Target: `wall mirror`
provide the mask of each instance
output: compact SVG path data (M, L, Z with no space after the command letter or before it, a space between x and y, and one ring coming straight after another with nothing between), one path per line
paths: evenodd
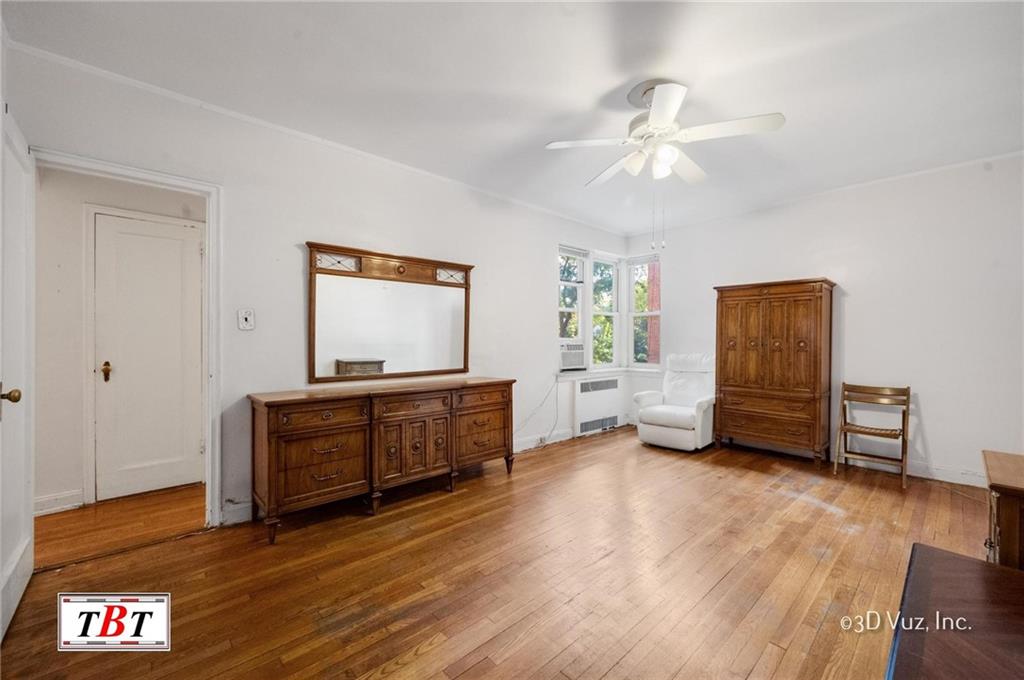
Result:
M468 372L470 265L386 254L331 245L309 242L309 282L308 378L311 383Z

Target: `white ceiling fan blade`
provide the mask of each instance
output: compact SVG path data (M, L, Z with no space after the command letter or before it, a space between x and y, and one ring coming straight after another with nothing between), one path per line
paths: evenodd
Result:
M705 171L683 152L679 150L679 155L677 160L672 166L672 170L681 178L688 183L693 184L704 181L707 177Z
M779 129L785 122L785 117L780 113L772 113L750 117L696 126L683 129L676 134L675 139L684 143L749 134L773 131Z
M622 170L631 154L627 154L618 160L598 175L587 182L585 186L589 187L602 184L620 171Z
M645 165L647 158L647 153L642 150L637 150L628 155L624 164L625 171L634 177L639 175Z
M665 128L673 123L682 105L687 90L684 86L674 83L663 83L655 86L648 119L649 128Z
M547 144L545 148L550 149L560 149L584 147L621 146L630 143L632 140L617 138L607 138L605 139L573 140L569 141L554 141Z

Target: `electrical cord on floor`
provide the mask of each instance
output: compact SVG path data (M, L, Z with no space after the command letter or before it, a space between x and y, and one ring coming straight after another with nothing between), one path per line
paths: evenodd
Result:
M545 437L545 441L549 441L557 426L559 418L559 400L557 387L558 383L558 375L556 374L552 383L542 400L530 413L514 431L514 434L518 434L543 407L547 402L550 397L553 390L555 391L555 420L549 432Z

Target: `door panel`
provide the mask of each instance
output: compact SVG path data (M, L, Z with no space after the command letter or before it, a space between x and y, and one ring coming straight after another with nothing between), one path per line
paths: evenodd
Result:
M4 393L17 389L23 394L17 403L7 400L0 401L0 553L0 635L5 633L32 573L34 545L33 502L34 477L33 436L34 384L33 378L34 338L32 311L34 243L33 237L35 166L24 141L10 116L6 113L1 121L3 142L0 158L0 194L2 200L2 232L0 236L0 374Z
M98 500L201 481L204 470L202 454L201 259L202 233L197 227L96 214L96 283L95 306L96 338L96 479ZM109 380L104 377L103 365L110 362Z
M407 437L405 474L414 475L428 470L427 457L427 420L416 420L414 421L407 421L406 426Z
M741 302L724 302L720 303L719 334L719 360L718 372L719 382L724 385L742 385L741 360L742 326L741 321Z
M791 388L797 390L813 391L814 385L814 367L812 347L814 347L815 311L816 306L814 298L798 298L791 301L791 309L789 326L791 359Z
M763 303L759 301L744 301L741 309L742 317L742 344L741 385L748 386L762 386L764 381L763 376L762 325Z
M378 455L374 457L379 461L379 466L375 473L378 483L382 483L394 478L402 476L403 472L403 457L404 425L402 421L390 423L385 423L377 425L377 437L374 445L378 447Z
M766 309L766 326L767 340L765 386L769 388L784 389L788 387L789 341L787 334L787 320L790 303L786 300L770 300L765 303Z
M430 465L431 469L445 467L451 464L450 421L449 417L435 417L430 420L430 432L428 444L431 454Z

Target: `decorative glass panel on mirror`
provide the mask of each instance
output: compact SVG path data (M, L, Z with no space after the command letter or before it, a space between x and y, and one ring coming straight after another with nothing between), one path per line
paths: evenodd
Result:
M346 255L342 247L310 244L311 253L310 297L313 302L310 318L310 382L318 382L398 375L462 372L467 371L468 267L460 269L450 264L352 250L357 255Z

